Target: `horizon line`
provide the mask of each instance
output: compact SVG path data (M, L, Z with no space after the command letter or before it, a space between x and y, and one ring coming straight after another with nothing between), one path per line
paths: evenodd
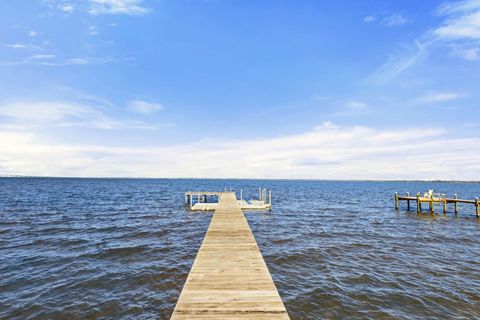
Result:
M211 177L213 178L175 177L132 177L110 176L54 176L26 175L0 174L0 178L27 178L48 179L46 178L55 179L125 179L136 180L134 179L153 180L266 180L289 181L328 181L351 182L435 182L458 183L480 183L480 180L462 180L422 179L349 179L320 179L298 178L234 178L236 177L225 178Z

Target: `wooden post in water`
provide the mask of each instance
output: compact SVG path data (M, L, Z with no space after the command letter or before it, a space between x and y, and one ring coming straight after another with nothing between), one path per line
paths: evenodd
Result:
M456 192L454 195L455 203L454 202L455 206L455 214L458 214L458 203L457 199L458 199Z
M399 193L395 192L395 209L397 210L399 209L399 205L398 194Z
M420 193L417 193L416 197L417 209L417 213L420 213L421 211Z
M446 194L443 194L443 213L446 214L447 209L447 205Z
M475 198L475 202L476 214L477 218L480 217L480 207L479 198L477 198L479 197Z
M407 203L407 210L410 211L410 201L408 198ZM407 193L407 197L409 198L410 197L410 193L408 191Z

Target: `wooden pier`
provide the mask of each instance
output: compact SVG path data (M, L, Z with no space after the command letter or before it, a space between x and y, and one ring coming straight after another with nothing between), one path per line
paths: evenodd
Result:
M478 197L473 200L458 199L457 194L454 194L454 198L447 198L445 194L439 195L429 194L425 193L422 197L418 192L414 198L408 192L406 196L399 196L398 193L395 193L395 209L399 210L399 201L407 201L407 209L410 210L410 202L412 201L416 203L417 213L422 213L422 203L428 204L430 213L435 213L435 204L441 204L443 208L443 214L447 213L447 204L454 203L454 210L455 214L458 214L458 203L473 204L475 207L475 213L477 217L480 217L480 202Z
M179 298L172 316L171 320L190 319L290 319L269 272L245 217L233 192L218 193L219 201L207 232Z

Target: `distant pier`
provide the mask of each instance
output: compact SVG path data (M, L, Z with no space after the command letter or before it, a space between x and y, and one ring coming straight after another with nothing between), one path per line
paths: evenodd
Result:
M477 217L480 217L480 202L478 197L473 200L466 200L457 198L459 197L455 193L453 198L447 198L445 194L434 194L430 191L422 196L419 192L414 196L410 196L409 192L404 196L399 196L398 193L395 193L395 207L398 211L400 201L407 201L407 209L410 210L410 202L413 201L416 205L417 213L422 213L422 203L428 204L430 213L435 213L435 204L440 204L443 208L443 213L447 213L447 204L454 203L454 210L455 214L458 214L458 203L473 204L475 207L475 213Z
M196 198L204 200L209 197L217 197L218 201L209 228L197 255L179 298L171 318L172 320L187 319L233 319L237 320L246 319L289 319L289 317L241 208L240 203L233 192L208 193L204 192L187 192L185 196L186 200Z

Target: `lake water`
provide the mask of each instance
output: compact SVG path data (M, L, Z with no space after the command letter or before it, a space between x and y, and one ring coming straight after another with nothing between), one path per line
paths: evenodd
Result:
M190 212L183 207L183 192L190 190L222 191L226 187L244 191L244 196L255 196L259 187L272 189L274 211L266 213L245 213L269 269L292 319L467 319L480 318L480 219L476 219L474 205L463 205L457 217L451 211L447 214L416 214L413 204L411 212L406 212L404 203L399 211L394 210L393 193L422 192L432 188L439 192L470 199L480 195L480 183L347 182L321 181L238 180L85 179L0 178L0 319L169 319L211 219L212 213Z

